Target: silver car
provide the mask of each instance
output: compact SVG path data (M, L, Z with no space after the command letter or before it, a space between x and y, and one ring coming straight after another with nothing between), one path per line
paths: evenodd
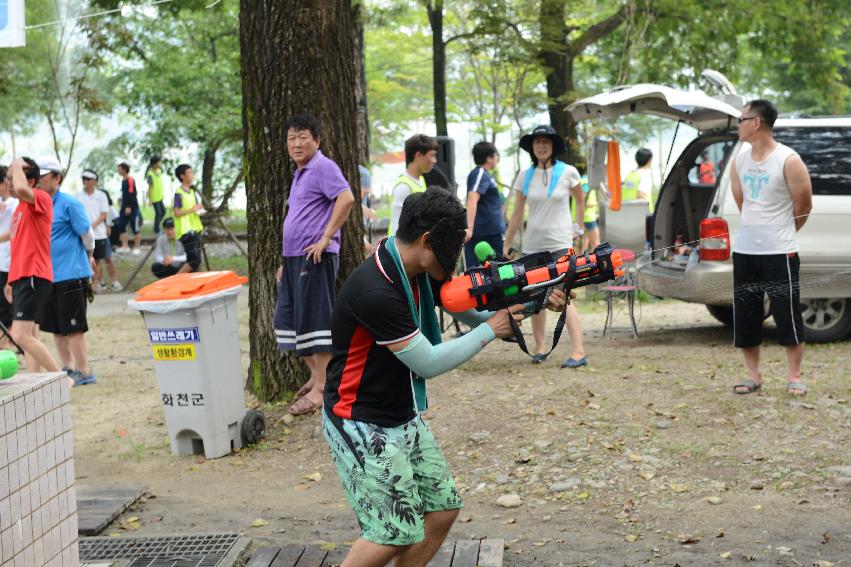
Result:
M731 192L730 167L742 146L737 137L737 121L743 101L732 94L714 98L699 91L680 91L656 85L635 85L578 101L567 107L576 120L598 117L615 117L637 112L672 118L697 128L700 134L681 152L663 183L653 214L645 229L647 202L625 202L619 212L605 211L604 238L619 247L641 249L647 242L654 251L644 257L638 272L640 288L655 296L705 304L711 314L723 323L732 325L732 264L730 246L739 225L740 213ZM801 261L800 282L801 306L808 341L821 342L843 339L851 333L851 117L777 119L774 137L798 152L809 169L813 186L813 209L805 226L798 234ZM671 253L678 240L701 244L693 259Z

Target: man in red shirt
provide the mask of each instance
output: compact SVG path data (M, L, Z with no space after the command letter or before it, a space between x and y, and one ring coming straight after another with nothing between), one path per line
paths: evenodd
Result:
M0 240L11 238L11 261L7 283L4 290L7 299L13 306L13 321L10 331L12 338L25 352L27 368L30 372L46 371L59 372L60 367L39 338L39 326L51 291L53 275L50 246L53 212L53 204L50 195L44 191L36 188L40 175L52 172L54 167L58 170L58 163L49 165L46 170L40 170L38 165L30 158L18 158L8 168L7 177L11 185L11 194L20 200L12 221L10 232L0 236Z

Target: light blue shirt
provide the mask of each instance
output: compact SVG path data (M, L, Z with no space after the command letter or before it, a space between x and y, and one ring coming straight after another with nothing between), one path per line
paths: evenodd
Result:
M84 206L74 197L64 193L59 190L53 195L53 221L51 235L51 257L55 283L64 281L91 277L92 273L87 253L81 238L90 229L90 223Z

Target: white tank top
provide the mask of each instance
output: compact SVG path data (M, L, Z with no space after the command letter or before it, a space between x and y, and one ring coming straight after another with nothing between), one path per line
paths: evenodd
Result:
M793 200L784 176L784 166L787 159L797 153L787 146L778 143L765 160L758 163L752 159L752 149L749 144L743 147L736 159L735 165L741 184L743 195L743 201L740 226L733 239L732 251L740 253L756 255L786 254L798 251L794 214Z

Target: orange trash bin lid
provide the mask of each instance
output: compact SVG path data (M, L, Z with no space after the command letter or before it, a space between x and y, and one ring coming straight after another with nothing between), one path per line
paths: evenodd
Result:
M207 295L233 288L248 283L248 277L240 276L232 271L216 271L211 272L183 273L159 280L148 285L137 291L135 300L139 302L178 300Z

